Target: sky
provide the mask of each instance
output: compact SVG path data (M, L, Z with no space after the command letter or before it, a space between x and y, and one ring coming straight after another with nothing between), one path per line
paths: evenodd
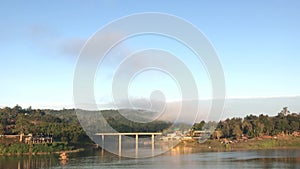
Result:
M119 1L115 0L93 1L17 1L12 0L0 2L0 107L18 105L23 107L46 108L74 108L73 97L73 81L76 64L80 50L88 39L104 26L121 17L144 12L154 12L165 13L180 17L198 28L207 38L215 48L223 68L226 86L226 98L258 98L300 96L299 77L300 49L300 2L296 0L236 1L176 1L172 0L160 1ZM196 82L199 87L200 99L211 98L210 80L204 65L190 58L196 57L185 46L171 39L159 36L146 35L129 39L116 51L109 54L103 66L96 76L95 81L95 95L97 102L102 103L111 101L111 83L112 72L119 63L120 59L111 64L109 62L120 55L147 48L159 48L173 53L189 67L195 76ZM153 90L164 90L167 101L173 101L180 97L178 86L170 76L159 71L152 70L135 76L128 90L130 96L137 98L149 97Z

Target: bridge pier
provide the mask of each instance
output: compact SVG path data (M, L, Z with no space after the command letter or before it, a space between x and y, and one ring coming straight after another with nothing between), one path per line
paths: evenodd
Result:
M123 155L122 154L122 135L119 135L119 156Z
M102 140L101 144L103 144L101 146L103 150L104 147L104 135L102 135Z
M151 141L152 149L152 156L154 156L154 150L155 146L154 139L154 137L155 139L154 134L152 134L152 143Z
M155 135L162 135L162 133L97 133L94 135L101 135L102 145L102 156L103 154L105 144L104 146L104 144L105 138L104 140L105 135L110 136L119 136L118 143L118 152L119 156L122 156L122 136L125 135L135 135L135 142L136 146L135 148L136 158L138 158L139 144L138 146L139 140L139 135L150 135L151 137L151 143L152 151L152 155L154 155L155 145Z
M138 134L136 134L136 159L138 156Z

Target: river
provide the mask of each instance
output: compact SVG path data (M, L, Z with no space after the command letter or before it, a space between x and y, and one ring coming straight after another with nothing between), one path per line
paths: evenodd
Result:
M58 155L43 155L21 156L0 156L0 169L11 169L48 168L57 169L61 168L70 169L76 168L85 169L99 168L102 169L122 169L126 168L135 169L145 169L162 168L179 169L186 168L190 169L197 168L210 168L208 169L217 168L227 169L238 168L263 168L267 169L292 168L299 168L300 164L300 150L287 149L269 150L233 151L235 152L202 152L194 153L184 152L175 149L168 152L163 155L151 158L137 159L119 158L118 156L107 153L100 150L93 150L76 153L70 155L69 161L65 162L65 163L58 160Z

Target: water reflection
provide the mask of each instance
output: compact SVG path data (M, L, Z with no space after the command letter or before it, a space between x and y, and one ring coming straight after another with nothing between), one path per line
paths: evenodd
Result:
M59 163L58 159L53 155L37 155L39 156L31 155L25 155L23 156L0 156L0 168L11 169L26 169L45 168L49 168L52 166L58 165Z
M172 169L187 168L191 169L196 168L223 168L227 169L236 168L263 168L268 169L291 168L297 168L300 164L300 150L264 150L250 151L228 152L201 152L193 153L193 148L177 147L164 154L153 158L133 159L121 157L99 150L93 150L70 154L69 159L66 163L59 160L59 155L43 155L21 156L0 156L0 169L14 169L51 168L64 168L68 169L75 168L84 168L88 169L93 168L131 168L136 169L141 168L145 169L158 168L170 168Z
M299 168L300 160L300 150L291 150L282 149L280 150L275 150L257 151L253 151L253 155L249 157L240 158L233 160L235 163L244 164L256 164L260 166L262 168L268 169L279 168Z
M110 135L103 137L103 138L100 142L101 147L104 147L105 150L121 156L123 157L136 158L140 158L151 157L163 154L179 143L179 141L175 140L166 141L162 141L154 137L154 135L149 137L143 135L138 137L134 136L134 140L132 140L132 137L126 136L111 136ZM103 156L103 152L102 150L102 154Z
M185 147L177 146L179 147L172 148L168 153L173 156L176 155L186 154L190 154L193 153L193 148L189 147Z

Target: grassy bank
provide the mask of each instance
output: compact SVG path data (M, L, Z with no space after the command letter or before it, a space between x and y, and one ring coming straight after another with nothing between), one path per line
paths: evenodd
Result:
M270 149L278 149L299 148L300 150L300 137L289 136L285 136L283 137L279 137L275 139L273 138L264 139L260 138L255 138L244 141L228 144L224 144L217 140L207 140L207 141L203 143L199 143L196 141L184 141L177 145L180 148L188 148L192 149L193 152L214 151L236 151L249 150Z
M274 138L266 139L255 138L245 142L238 143L231 145L231 148L234 150L239 150L258 149L270 149L289 148L300 148L300 139L299 137L289 136L285 136L283 137L279 137L275 139Z
M69 145L65 142L54 142L51 144L32 144L32 145L20 143L15 143L4 145L5 144L0 144L0 155L15 155L34 154L48 154L61 152L65 151L64 152L68 151L69 152L79 151L82 149L75 149L74 146L71 146Z

